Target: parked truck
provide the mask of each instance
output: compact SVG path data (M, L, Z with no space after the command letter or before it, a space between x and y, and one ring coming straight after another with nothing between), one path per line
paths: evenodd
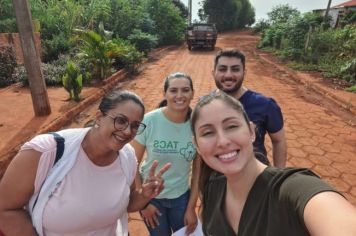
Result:
M186 42L188 46L188 49L191 50L195 47L209 47L212 51L213 49L214 51L217 38L217 31L214 24L200 23L195 23L191 25L187 28L186 35Z

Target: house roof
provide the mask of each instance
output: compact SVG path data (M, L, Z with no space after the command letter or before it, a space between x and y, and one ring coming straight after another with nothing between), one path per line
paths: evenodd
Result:
M332 8L336 8L349 7L356 7L356 0L352 0L345 2L332 7Z

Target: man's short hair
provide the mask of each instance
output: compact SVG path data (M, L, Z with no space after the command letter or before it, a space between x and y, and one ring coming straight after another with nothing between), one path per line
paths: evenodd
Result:
M245 56L242 52L235 48L226 48L228 49L223 49L218 52L215 57L214 64L214 70L215 70L218 63L218 60L222 57L235 57L241 60L243 67L244 70L245 68Z

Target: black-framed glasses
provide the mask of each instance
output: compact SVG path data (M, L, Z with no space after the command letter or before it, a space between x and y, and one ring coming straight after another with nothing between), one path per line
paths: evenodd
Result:
M115 117L110 115L111 114L105 114L105 113L103 114L113 119L114 121L114 127L117 131L121 131L125 130L130 124L131 133L132 132L136 134L140 134L145 130L146 126L145 124L137 121L130 123L128 118L124 115L120 114Z

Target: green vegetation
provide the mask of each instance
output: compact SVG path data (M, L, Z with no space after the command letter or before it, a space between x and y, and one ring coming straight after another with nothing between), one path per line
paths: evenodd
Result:
M157 36L146 33L138 29L135 29L128 37L129 42L133 44L138 50L143 52L146 54L158 45L158 40Z
M142 62L143 57L144 53L136 49L136 47L129 42L124 40L115 39L114 42L118 46L117 50L118 50L114 59L114 65L113 63L114 68L118 69L125 68L130 72L132 73L136 73L136 65L137 65Z
M68 0L64 1L50 0L29 0L35 27L41 34L42 56L43 61L42 70L47 85L61 85L64 77L66 90L70 84L71 97L79 101L80 86L75 87L74 84L80 85L89 83L91 79L98 80L103 80L119 69L124 68L131 72L135 72L137 64L141 63L143 56L157 46L182 43L186 26L187 8L180 0ZM8 59L1 60L0 67L2 69L0 82L3 87L18 80L26 85L28 81L25 69L21 67L16 68L16 64L11 64L10 52L0 54L0 56ZM17 32L17 28L11 0L0 0L0 33L6 33ZM72 71L77 71L78 75L74 76ZM67 58L63 64L61 58ZM73 62L67 65L67 61Z
M287 5L280 5L275 7L268 14L268 20L263 20L257 23L254 30L263 34L257 47L266 50L271 51L277 55L283 60L288 60L291 67L295 69L306 70L314 70L322 72L325 77L333 77L345 80L352 84L356 84L356 26L353 24L345 24L343 28L338 28L334 29L327 27L323 20L323 16L311 13L307 13L302 15L295 9ZM344 22L351 22L353 14L349 13L350 16L344 18Z
M350 87L345 89L346 91L351 92L356 92L356 85L354 85Z
M158 38L159 45L163 45L174 44L178 43L182 41L184 37L184 33L186 26L185 20L181 17L181 13L179 9L172 3L172 0L143 0L143 7L153 21L155 26L153 32Z
M13 48L10 46L0 46L0 87L3 87L8 85L14 82L14 78L13 80L12 75L14 73L16 66L16 60Z
M41 63L41 68L46 85L51 86L61 86L62 84L61 78L65 73L67 61L70 59L69 55L61 55L57 60L53 61L50 63ZM26 70L24 66L17 66L17 67L12 77L16 81L21 82L23 86L28 86L29 84L28 78Z
M100 35L93 31L89 30L77 30L78 36L77 40L78 42L78 52L76 55L79 60L84 60L88 66L91 70L92 75L100 79L101 80L105 79L108 75L112 74L111 72L113 61L117 51L116 46L111 40L104 36Z
M11 0L0 0L0 32L16 32L17 30L16 22L13 11L12 2Z
M255 11L249 0L223 0L225 1L217 0L203 0L201 3L202 7L199 11L199 16L201 20L210 23L214 23L218 31L225 31L239 29L252 25L255 21Z
M68 61L66 68L66 72L62 79L63 86L70 96L70 100L75 100L73 101L79 102L80 100L80 95L83 85L83 77L79 68L74 62L70 61Z

